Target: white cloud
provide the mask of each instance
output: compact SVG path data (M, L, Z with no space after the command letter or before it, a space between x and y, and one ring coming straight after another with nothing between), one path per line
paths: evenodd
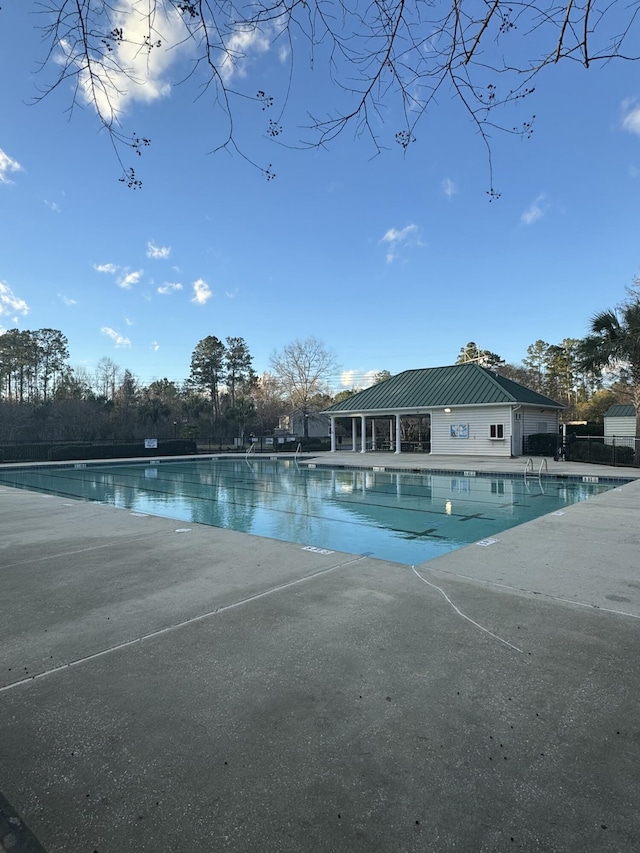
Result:
M155 245L153 241L149 241L147 245L147 252L146 250L147 257L157 259L165 259L169 257L171 251L171 247L160 247Z
M59 205L55 202L51 202L45 199L44 202L47 207L49 207L50 210L54 212L59 213L61 209Z
M212 291L206 282L202 279L198 279L193 285L194 296L190 301L203 306L213 295Z
M14 293L10 286L0 281L0 316L19 314L26 315L30 309L26 302Z
M380 371L378 370L371 370L364 373L354 370L344 370L340 376L340 386L346 389L350 389L355 387L361 389L367 388L375 384L376 378Z
M410 224L401 229L390 228L381 239L380 242L388 244L389 248L386 256L387 264L392 262L398 257L398 249L402 246L422 246L423 244L420 238L418 225Z
M135 322L131 320L127 317L125 317L125 322L127 326L131 326L135 325Z
M447 198L452 198L458 191L456 184L449 178L445 178L441 183L441 187L444 194Z
M637 99L628 99L623 101L622 108L623 111L622 128L628 131L640 135L640 104Z
M112 339L114 342L116 348L129 347L132 345L129 339L123 336L115 330L109 327L102 327L100 330L102 334Z
M228 84L233 76L246 77L247 68L252 54L264 53L269 50L269 39L259 27L245 27L234 33L226 42L226 52L218 68L219 72L224 83Z
M543 193L538 196L523 213L521 216L521 222L526 225L531 225L533 224L544 216L549 206L546 200L545 194Z
M139 270L132 272L127 272L119 278L117 282L118 286L124 289L130 289L132 285L138 283L143 273L143 270Z
M171 85L165 78L170 68L193 43L187 36L182 16L164 5L164 14L154 16L150 47L144 46L149 34L148 16L143 13L145 5L136 0L121 0L103 23L105 32L123 29L127 36L121 40L111 40L110 51L102 55L99 64L92 64L92 78L86 72L86 57L69 41L60 41L59 46L63 54L57 61L79 68L79 87L86 103L93 105L107 123L117 123L119 115L136 102L149 103L170 95Z
M400 242L405 242L409 236L417 232L418 228L415 224L411 224L400 230L393 228L389 229L382 238L381 242L387 242L393 244Z
M160 348L160 344L156 341L152 341L151 346L150 348L155 352L157 352Z
M235 299L238 294L238 289L236 288L235 290L231 291L225 291L225 296L229 299Z
M11 173L22 171L21 165L0 148L0 183L13 183L8 176Z
M69 306L69 307L77 304L77 301L64 295L65 294L58 293L58 297L65 305Z
M164 295L169 295L174 292L179 291L183 289L182 283L174 283L166 282L157 288L157 292Z
M94 269L99 272L104 273L115 274L117 270L117 267L111 263L105 264L94 264Z

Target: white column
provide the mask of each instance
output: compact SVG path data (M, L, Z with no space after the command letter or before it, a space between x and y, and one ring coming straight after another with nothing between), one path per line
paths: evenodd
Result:
M366 417L363 413L361 416L361 453L366 453Z
M336 446L335 423L335 416L330 416L330 448L332 453L336 452Z
M375 451L376 449L376 423L374 418L373 417L371 421L372 439L372 450Z
M354 416L352 419L352 450L355 452L357 449L357 421Z
M395 433L396 437L395 440L396 446L395 451L396 455L401 453L401 424L400 415L396 413L395 418Z

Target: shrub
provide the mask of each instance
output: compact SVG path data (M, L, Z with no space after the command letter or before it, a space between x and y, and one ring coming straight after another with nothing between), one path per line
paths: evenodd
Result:
M148 457L153 458L162 456L196 454L197 448L195 441L183 439L174 439L165 441L159 441L157 448L149 449L144 447L144 443L140 441L125 444L77 445L61 445L51 448L48 458L52 461L75 459L98 459L121 458Z
M546 456L554 456L561 441L560 435L553 433L537 433L526 436L524 448L526 453L531 455Z

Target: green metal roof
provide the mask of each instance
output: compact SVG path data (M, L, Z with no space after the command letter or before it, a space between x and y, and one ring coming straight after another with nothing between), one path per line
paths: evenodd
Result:
M614 404L606 411L604 417L627 417L636 418L636 412L633 405L621 404Z
M520 384L476 364L468 363L458 365L405 371L335 404L325 411L331 414L345 414L416 409L450 406L501 404L529 404L546 408L564 408L561 404Z

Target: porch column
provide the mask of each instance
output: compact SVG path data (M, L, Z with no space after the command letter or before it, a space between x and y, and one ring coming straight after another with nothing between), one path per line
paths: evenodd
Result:
M396 446L395 451L396 455L401 453L401 422L400 415L396 413L395 418L395 432L396 436L395 440Z
M376 431L375 427L376 425L375 418L372 418L371 422L372 440L372 450L375 451L376 449Z
M361 416L361 453L366 453L366 417L363 413Z
M336 452L336 446L335 423L335 416L330 416L330 449L332 453Z
M394 437L394 423L393 418L390 418L389 425L389 450L395 450Z
M357 448L357 421L355 417L352 417L352 451L356 452Z

